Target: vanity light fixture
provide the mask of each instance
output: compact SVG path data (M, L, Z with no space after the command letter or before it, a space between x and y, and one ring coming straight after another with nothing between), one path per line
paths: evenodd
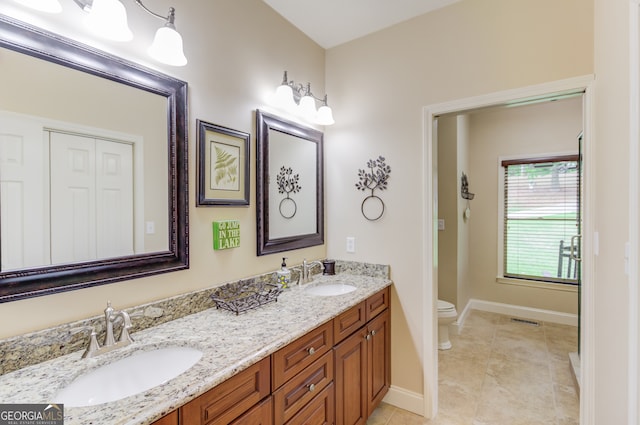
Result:
M58 0L14 0L14 1L30 8L44 12L51 13L59 13L62 11L62 7Z
M133 34L129 28L125 8L120 0L74 0L75 3L88 13L86 23L93 32L102 37L116 41L128 41L133 38ZM167 16L160 15L152 11L143 4L141 0L133 0L138 6L151 15L165 21L164 25L157 30L152 44L147 51L150 56L159 62L174 66L183 66L187 64L187 60L183 52L183 41L181 36L175 28L175 9L171 6Z
M322 125L331 125L335 123L333 117L331 108L327 105L327 95L325 94L324 98L318 98L313 95L311 91L310 82L305 86L288 80L287 71L284 71L283 79L281 84L276 90L274 101L277 107L281 108L291 113L302 116L309 121ZM316 109L316 101L321 103L320 109Z

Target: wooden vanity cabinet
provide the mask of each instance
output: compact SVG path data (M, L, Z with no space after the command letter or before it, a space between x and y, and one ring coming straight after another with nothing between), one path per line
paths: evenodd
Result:
M390 384L390 289L385 288L352 308L287 345L276 352L152 424L155 425L305 425L309 424L328 425L363 425L387 392Z
M390 384L390 325L389 302L389 287L366 300L365 307L367 323L334 347L335 364L336 418L335 425L363 425L388 391ZM354 311L350 310L342 314L353 315ZM333 320L340 320L340 316Z

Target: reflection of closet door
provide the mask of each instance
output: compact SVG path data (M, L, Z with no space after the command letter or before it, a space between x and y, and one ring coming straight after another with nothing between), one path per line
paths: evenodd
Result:
M104 258L134 254L134 239L133 180L133 145L102 140L96 140L96 180L97 252L97 258Z
M51 132L50 138L51 144L51 255L53 264L82 261L133 254L133 200L132 177L132 146L125 144L95 139L82 136Z
M91 260L96 258L95 163L95 139L74 135L50 132L51 168L51 251L52 263L56 264Z
M0 267L1 271L40 266L49 264L48 194L47 189L48 162L47 145L43 137L41 125L30 119L0 112L0 211L1 223L0 256L1 262Z

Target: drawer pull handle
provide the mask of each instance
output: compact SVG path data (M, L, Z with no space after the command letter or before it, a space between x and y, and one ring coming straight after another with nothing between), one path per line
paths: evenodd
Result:
M315 353L315 349L312 347L311 347L307 350L309 355L313 355Z
M309 392L314 392L315 388L315 384L311 384L308 386Z

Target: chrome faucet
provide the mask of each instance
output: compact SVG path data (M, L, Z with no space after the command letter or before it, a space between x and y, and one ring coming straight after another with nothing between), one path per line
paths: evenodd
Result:
M299 284L303 284L307 283L311 280L310 277L310 272L314 265L317 264L320 266L321 270L323 270L324 266L322 262L317 260L315 261L309 262L308 263L306 259L303 259L302 269L302 273L301 278Z
M91 328L91 334L89 344L82 357L89 358L132 344L133 340L128 331L132 327L129 314L124 311L118 311L112 308L110 301L107 301L107 307L104 311L106 332L102 346L98 343L95 329ZM114 323L120 318L122 319L122 330L118 341L116 342L114 337L113 330Z

